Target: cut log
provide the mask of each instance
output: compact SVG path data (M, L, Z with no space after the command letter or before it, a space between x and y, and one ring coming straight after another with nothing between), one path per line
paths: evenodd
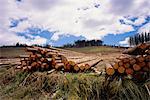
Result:
M127 75L132 75L134 71L132 70L134 69L129 68L128 67L125 71Z
M141 68L138 64L134 64L133 67L133 68L135 71L139 71Z
M24 72L28 70L27 66L23 66L25 67L22 67L22 69Z
M128 58L124 58L123 60L122 58L123 63L127 63L131 60Z
M25 60L21 61L21 66L27 66L27 64Z
M85 70L89 70L91 67L89 64L85 64Z
M115 71L111 64L106 64L106 71L107 75L112 75L116 72Z
M137 64L141 67L143 67L147 64L145 62L141 62Z
M65 56L61 55L61 59L63 63L67 62L67 58Z
M77 72L80 70L79 66L76 64L74 67L74 71Z
M145 61L150 62L150 55L146 55L148 56L145 56Z
M37 58L41 58L43 56L40 54L35 54Z
M43 63L42 62L41 67L42 70L50 68L48 67L50 66L46 63Z
M58 63L55 65L55 69L58 70L62 69L64 67L64 63Z
M148 46L148 44L144 43L142 43L138 45L138 49L139 48L143 50L145 50Z
M140 62L144 62L144 60L145 60L143 56L140 55L136 57L137 61Z
M137 51L137 47L132 47L134 48L129 48L123 51L123 54L133 54L131 55L137 54L136 51Z
M62 63L62 60L55 60L56 63Z
M79 67L82 72L84 71L85 67L86 66L82 65Z
M81 65L85 66L87 63L90 67L94 67L101 61L103 60L100 59L96 59L82 63L78 64L78 66L82 66Z
M71 67L67 61L64 65L65 65L64 68L65 71L70 71L71 69Z
M149 48L150 44L150 43L141 43L143 44L139 44L139 45L132 48L130 48L126 50L123 52L124 54L137 55L141 55L145 54L145 50Z
M54 69L53 69L49 71L48 70L47 74L50 74L56 70Z
M53 57L51 62L53 69L55 67L56 63L54 58Z
M29 58L29 55L19 55L20 58Z
M47 61L50 62L52 61L52 58L46 58Z
M125 72L125 68L122 66L121 65L118 69L118 73L123 74Z
M61 60L61 57L56 56L55 59L56 60Z
M36 64L36 69L39 69L41 66L42 62L40 61L39 60Z
M144 66L143 69L143 71L148 72L150 71L150 69L146 66Z
M116 62L113 66L114 69L118 69L119 67L118 62Z
M30 60L35 61L37 57L36 56L35 54L31 54L29 58Z
M123 61L119 61L118 64L119 66L123 66Z
M22 68L22 66L18 66L15 68L20 69Z
M136 63L136 60L133 58L130 59L130 64L133 65Z
M129 68L130 66L130 64L129 63L125 63L124 66L125 68Z
M146 54L150 55L150 50L145 50L145 54Z
M150 69L150 62L147 62L146 66Z
M37 66L37 62L33 62L31 65L32 67L36 67Z
M92 57L86 56L88 57L84 57L80 59L69 59L67 60L71 60L78 64L84 63L87 62L94 60L98 59L96 58L98 57Z
M28 70L28 71L32 71L32 66L27 66Z

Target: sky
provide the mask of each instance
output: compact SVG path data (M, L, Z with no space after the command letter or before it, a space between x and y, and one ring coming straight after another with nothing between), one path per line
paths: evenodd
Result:
M61 46L67 43L72 43L77 40L81 40L86 39L84 40L101 39L106 44L111 45L115 45L128 46L128 41L130 36L144 32L150 32L150 0L0 0L0 46L5 45L13 45L17 43L17 42L30 45L34 44L45 45Z

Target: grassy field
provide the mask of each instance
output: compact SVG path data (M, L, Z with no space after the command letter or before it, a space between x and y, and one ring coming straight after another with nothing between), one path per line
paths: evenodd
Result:
M65 49L78 52L83 53L90 54L88 53L93 54L99 53L103 54L107 54L108 55L112 53L118 53L120 54L122 50L123 50L125 49L115 48L103 46L98 46L100 47L94 46L93 47L89 47L75 48L63 48ZM7 48L0 48L0 58L12 58L19 57L19 55L24 55L29 53L25 52L25 47L9 47Z
M75 48L65 48L65 49L74 51L84 53L106 53L119 52L124 49L116 48L109 47L103 46L92 46L94 47L89 47Z
M42 72L37 71L35 72L23 72L19 70L15 70L16 65L15 67L10 64L7 65L4 65L0 66L0 100L150 100L150 98L145 88L144 89L144 84L135 84L132 80L126 79L115 78L113 82L112 79L107 79L105 74L100 75L92 72L92 71L87 72L83 73L68 73L60 71L56 71L48 75L46 71ZM103 55L102 57L105 61L104 57L111 59L115 58L117 52L118 55L120 55L122 49L113 48L107 47L87 47L83 48L65 48L67 49L79 52L88 53L105 53L108 55ZM25 54L25 48L0 48L1 52L1 57L5 57L9 58L12 57L17 57L21 54ZM101 67L105 64L102 61L99 67ZM114 57L112 52L113 53L115 53Z
M0 100L148 100L150 99L146 91L143 87L143 85L139 86L137 85L132 81L127 79L125 80L116 79L113 81L106 81L104 75L100 75L102 76L86 73L77 73L79 74L73 73L67 73L55 72L47 75L47 73L45 72L37 72L29 73L18 71L14 71L13 67L9 66L10 67L1 67L0 70Z
M19 55L26 54L25 49L24 47L10 47L6 48L0 48L0 58L4 58L2 57L6 58L4 57L9 58L19 57Z

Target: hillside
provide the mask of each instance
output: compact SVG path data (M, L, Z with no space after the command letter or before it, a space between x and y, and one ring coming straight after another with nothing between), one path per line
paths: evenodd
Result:
M124 49L118 48L116 48L104 46L91 46L93 47L88 47L74 48L76 47L70 48L63 48L65 49L74 51L78 52L87 53L111 53L120 52Z

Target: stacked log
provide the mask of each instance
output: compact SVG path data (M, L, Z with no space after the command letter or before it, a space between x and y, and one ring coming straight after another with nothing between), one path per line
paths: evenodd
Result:
M75 58L75 61L69 60L63 55L59 54L57 50L53 49L42 48L38 47L30 47L29 49L29 47L25 50L28 52L30 52L30 55L20 55L20 59L21 65L16 68L19 69L23 69L21 70L30 72L37 71L46 71L54 69L60 71L60 70L66 72L84 72L91 69L92 66L93 68L93 65L92 64L96 62L95 60L93 63L89 63L94 60L96 59L90 60L89 59L84 61L85 60L81 58L81 60L76 60ZM59 48L58 50L60 51Z
M128 50L123 51L123 54L135 55L139 55L148 54L150 55L150 50L149 52L150 48L150 42L146 42L148 43L143 43L136 46L132 48L126 49Z
M130 51L132 51L133 55L131 55L131 53L132 52L128 52L130 55L131 56L123 57L125 58L120 58L118 61L113 64L107 64L106 67L106 72L107 76L118 76L124 78L128 76L134 80L141 81L141 82L147 80L150 76L150 53L149 55L150 49L150 45L143 43L145 44L141 44L136 47L133 47L133 51L131 47L129 50ZM136 55L135 55L136 53L140 53ZM139 51L136 51L137 50Z

